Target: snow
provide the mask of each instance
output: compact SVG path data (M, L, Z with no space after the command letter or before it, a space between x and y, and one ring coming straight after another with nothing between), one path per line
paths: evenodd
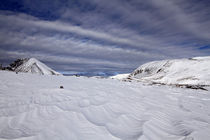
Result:
M132 79L135 79L140 81L167 84L171 85L169 84L187 85L185 84L192 85L204 85L209 86L210 84L210 57L194 57L196 58L184 59L167 60L159 61L155 61L144 64L138 68L132 73L128 76Z
M122 80L128 78L129 74L130 73L125 73L127 74L118 74L114 76L110 76L109 78L113 79Z
M61 75L61 74L53 70L47 66L45 64L34 58L31 58L27 60L21 65L16 68L15 69L16 72L34 73L36 74L47 75Z
M139 82L125 82L109 79L102 79L82 77L54 76L46 75L39 75L27 73L20 73L16 74L13 72L0 71L0 140L10 139L23 140L193 140L209 140L210 136L210 92L208 91L154 85L152 86L144 85ZM58 88L61 86L65 87L62 89Z

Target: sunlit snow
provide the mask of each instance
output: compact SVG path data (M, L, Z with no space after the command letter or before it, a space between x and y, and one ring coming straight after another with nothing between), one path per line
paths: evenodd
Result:
M209 140L210 136L210 91L196 90L166 86L160 86L154 85L152 86L144 85L138 82L126 82L110 79L102 79L82 77L55 76L20 73L16 74L12 72L0 71L0 139L37 140L194 140ZM58 88L61 86L65 87L62 89Z

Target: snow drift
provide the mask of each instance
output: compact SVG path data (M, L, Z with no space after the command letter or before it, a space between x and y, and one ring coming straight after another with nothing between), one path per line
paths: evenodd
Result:
M24 59L19 59L14 62L15 63L10 64L10 67L11 65L13 71L18 72L32 73L44 75L61 75L61 74L57 72L45 65L45 64L34 58L26 58Z
M140 83L132 82L133 83L119 81L110 79L100 79L83 77L63 76L42 76L35 74L16 74L12 72L4 71L0 71L0 140L82 140L209 140L210 136L210 95L208 91L177 88L173 88L166 86L145 86ZM58 88L62 85L63 89Z
M110 76L109 78L113 79L122 80L128 77L130 75L126 73L127 74L118 74L114 76Z
M147 82L158 83L162 84L183 85L194 85L209 86L210 84L210 57L194 57L196 58L183 59L167 60L159 61L155 61L148 63L142 65L129 75L129 79L133 79L142 81Z

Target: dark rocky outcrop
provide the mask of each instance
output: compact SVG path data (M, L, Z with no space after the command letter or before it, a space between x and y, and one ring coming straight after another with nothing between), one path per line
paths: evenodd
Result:
M14 71L16 71L14 70L25 62L29 60L29 58L24 58L22 59L18 59L8 65L9 66L3 67L1 63L0 67L0 71L1 70Z

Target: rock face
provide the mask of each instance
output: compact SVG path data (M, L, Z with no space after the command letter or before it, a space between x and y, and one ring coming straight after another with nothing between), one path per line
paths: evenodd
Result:
M30 58L27 58L23 59L18 59L16 60L12 63L11 63L9 67L14 71L15 69L24 63L26 63L29 59Z
M61 75L61 74L53 70L38 60L34 58L27 58L23 59L18 59L12 63L10 64L10 68L12 71L19 72L32 73L44 75Z
M129 75L129 79L133 80L133 79L147 82L163 84L172 85L192 85L209 86L210 84L210 57L194 57L196 58L183 59L167 60L159 61L155 61L144 64L138 68L133 72Z

